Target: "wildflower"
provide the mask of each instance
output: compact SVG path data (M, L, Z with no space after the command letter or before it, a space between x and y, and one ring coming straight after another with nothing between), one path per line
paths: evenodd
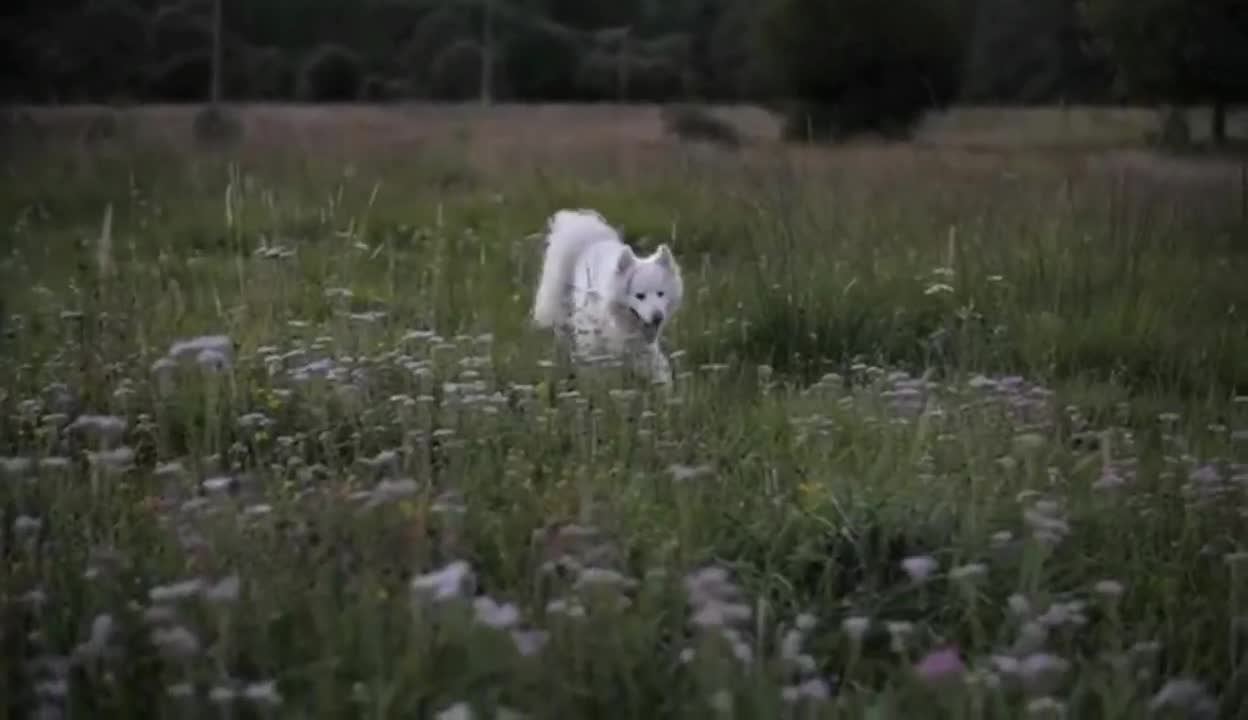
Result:
M805 699L815 702L827 701L831 696L831 689L828 683L820 678L811 678L797 685L784 687L781 692L782 700L789 703L795 703Z
M1124 593L1125 589L1123 584L1117 580L1109 579L1097 581L1093 587L1094 592L1109 600L1118 600Z
M1026 707L1026 711L1029 718L1035 718L1038 720L1055 720L1065 717L1066 709L1065 704L1051 697L1040 697L1029 701Z
M708 699L708 703L713 710L720 713L727 714L732 712L733 706L733 696L731 692L724 689L720 689L713 693Z
M87 452L88 462L93 466L108 472L123 472L131 467L135 453L131 448L122 446L114 449L95 452Z
M463 702L459 702L443 710L436 715L434 720L474 720L475 714L467 703Z
M861 642L869 628L871 623L870 618L861 616L853 616L845 619L842 623L842 628L849 637L855 642Z
M569 618L583 618L586 614L583 606L577 600L569 600L562 598L557 598L548 602L545 609L545 613L553 615L563 615Z
M588 567L581 571L575 583L577 589L589 587L609 587L623 589L630 589L638 585L637 581L616 571L604 568Z
M276 706L281 704L282 698L277 689L275 681L269 679L269 681L253 683L246 686L241 695L247 700L258 705Z
M170 462L157 465L153 472L154 476L158 479L165 481L177 479L184 476L186 472L182 464L178 462Z
M223 685L213 686L209 693L209 700L215 704L224 705L231 703L237 698L238 692L233 688Z
M952 580L970 583L984 578L988 574L988 569L986 565L982 563L971 563L953 568L949 571L949 576Z
M1069 669L1070 663L1064 659L1049 653L1038 652L1027 655L1019 662L1018 675L1027 691L1036 696L1048 695L1056 691L1066 673Z
M188 357L200 357L202 353L213 353L226 359L233 351L233 344L229 337L224 335L199 336L188 340L175 341L171 346L167 355L174 360L181 360Z
M906 557L901 564L903 569L911 579L916 582L923 582L940 567L938 563L932 556L925 555Z
M241 588L241 582L238 574L233 574L224 578L215 584L205 590L204 595L209 601L220 603L231 603L237 601L239 597Z
M198 638L187 628L180 626L169 628L159 628L153 631L151 635L152 644L156 646L162 655L174 659L186 659L197 655L201 647Z
M25 515L19 515L14 521L13 530L14 534L19 536L36 535L42 527L42 521L37 518Z
M58 456L48 456L40 459L38 463L39 469L45 471L60 471L68 469L71 463L69 458Z
M110 415L102 415L84 414L79 416L65 428L67 432L89 434L102 441L114 441L123 435L127 427L127 421L123 418Z
M205 479L200 486L208 493L214 495L220 495L230 492L237 484L236 478L228 476L216 476Z
M176 699L187 699L193 697L194 693L194 687L191 683L185 682L169 685L166 689L166 694L170 697Z
M549 633L539 630L511 630L511 636L514 644L518 652L525 657L530 657L540 653L549 640Z
M899 654L904 652L909 638L913 635L914 627L912 623L904 621L892 621L885 624L890 637L890 649Z
M1048 627L1040 622L1029 621L1022 625L1011 649L1014 654L1021 655L1038 651L1044 647L1048 639Z
M1153 712L1167 709L1177 711L1191 718L1214 718L1217 713L1217 703L1202 684L1187 678L1177 678L1169 681L1155 694L1148 705Z
M411 586L414 591L429 596L435 601L440 602L445 601L460 595L475 580L471 569L465 561L454 561L439 570L418 576L411 581Z
M1044 437L1037 433L1023 433L1014 437L1013 442L1014 448L1021 453L1033 453L1043 448L1046 441Z
M914 669L919 679L928 684L940 684L961 677L966 670L956 649L947 647L930 652L915 665Z
M0 475L9 478L16 478L21 477L29 473L34 467L34 462L32 459L23 457L0 457Z
M94 617L88 638L85 642L76 647L74 652L75 656L82 658L98 658L103 656L108 648L108 644L116 629L116 623L111 615L104 613Z
M692 466L680 464L674 464L667 468L673 479L678 482L683 482L696 479L705 475L709 475L713 472L713 468L709 465L702 465Z
M1009 655L993 655L990 659L989 663L993 670L1001 675L1010 676L1016 676L1020 670L1020 663L1018 659Z
M1036 620L1041 624L1050 627L1060 627L1069 625L1076 626L1081 626L1087 623L1087 619L1083 612L1085 603L1075 600L1067 602L1055 602Z
M418 493L419 487L415 480L408 478L398 478L396 479L386 479L379 482L367 496L365 507L370 508L400 500Z
M500 629L505 629L519 621L519 612L515 605L508 603L500 604L487 596L481 596L474 599L473 605L476 621L489 627Z
M153 602L160 603L175 602L193 597L202 591L204 584L203 579L194 578L167 585L154 587L149 592L149 597Z
M697 609L691 621L694 625L701 627L719 627L748 621L752 615L752 610L748 605L741 603L712 601L706 603Z

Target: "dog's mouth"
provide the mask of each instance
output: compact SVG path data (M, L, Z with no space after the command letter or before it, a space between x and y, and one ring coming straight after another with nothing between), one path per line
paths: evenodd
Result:
M629 311L636 321L643 335L647 341L653 341L658 335L663 321L652 323L644 319L635 309L630 306Z

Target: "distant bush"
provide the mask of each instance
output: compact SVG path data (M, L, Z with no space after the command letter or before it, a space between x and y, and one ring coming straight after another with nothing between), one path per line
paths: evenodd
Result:
M1181 107L1169 106L1161 109L1161 122L1159 132L1155 138L1155 142L1163 148L1174 149L1184 149L1190 147L1192 142L1192 131L1187 112Z
M300 74L298 88L298 96L301 100L313 102L340 101L351 101L359 99L363 81L363 70L361 61L356 54L344 47L336 45L323 45L312 52L304 62Z
M171 58L195 51L206 53L210 52L212 40L212 29L207 16L192 12L181 6L169 6L158 10L148 24L148 44L153 55L161 64Z
M241 122L232 114L222 107L216 106L210 106L197 112L194 118L192 128L194 138L197 144L205 146L215 146L233 143L241 137L243 131Z
M917 124L927 110L948 104L956 92L971 7L969 0L896 0L888 4L869 0L767 0L756 27L769 74L787 100L788 136L795 139L841 139L866 132L903 137Z
M373 74L365 77L361 90L361 98L370 102L384 102L394 99L391 94L392 85L383 75Z
M209 97L212 67L211 54L206 50L194 50L179 55L157 66L149 72L148 92L151 96L177 102L201 101Z
M692 104L675 104L664 106L661 115L665 129L668 133L684 140L701 141L733 147L738 147L741 143L741 138L735 127L714 115L707 109Z
M472 98L480 95L481 51L475 42L464 40L448 45L435 57L430 70L431 92L436 97L457 100Z
M246 64L248 71L246 82L246 96L263 99L288 99L294 96L296 88L294 67L289 59L280 49L273 47L251 48L246 54Z

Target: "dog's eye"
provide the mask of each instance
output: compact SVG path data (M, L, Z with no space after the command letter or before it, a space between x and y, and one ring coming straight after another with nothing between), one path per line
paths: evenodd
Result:
M656 293L657 297L661 297L660 298L664 297L664 292L662 291L657 291Z
M640 300L644 300L647 294L643 293L636 293L635 295L636 299Z

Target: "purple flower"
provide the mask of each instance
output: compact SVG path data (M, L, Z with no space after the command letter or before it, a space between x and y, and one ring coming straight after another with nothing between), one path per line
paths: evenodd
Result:
M965 669L957 650L951 647L946 647L930 652L915 665L915 672L922 681L929 684L940 684L950 680L960 678Z

